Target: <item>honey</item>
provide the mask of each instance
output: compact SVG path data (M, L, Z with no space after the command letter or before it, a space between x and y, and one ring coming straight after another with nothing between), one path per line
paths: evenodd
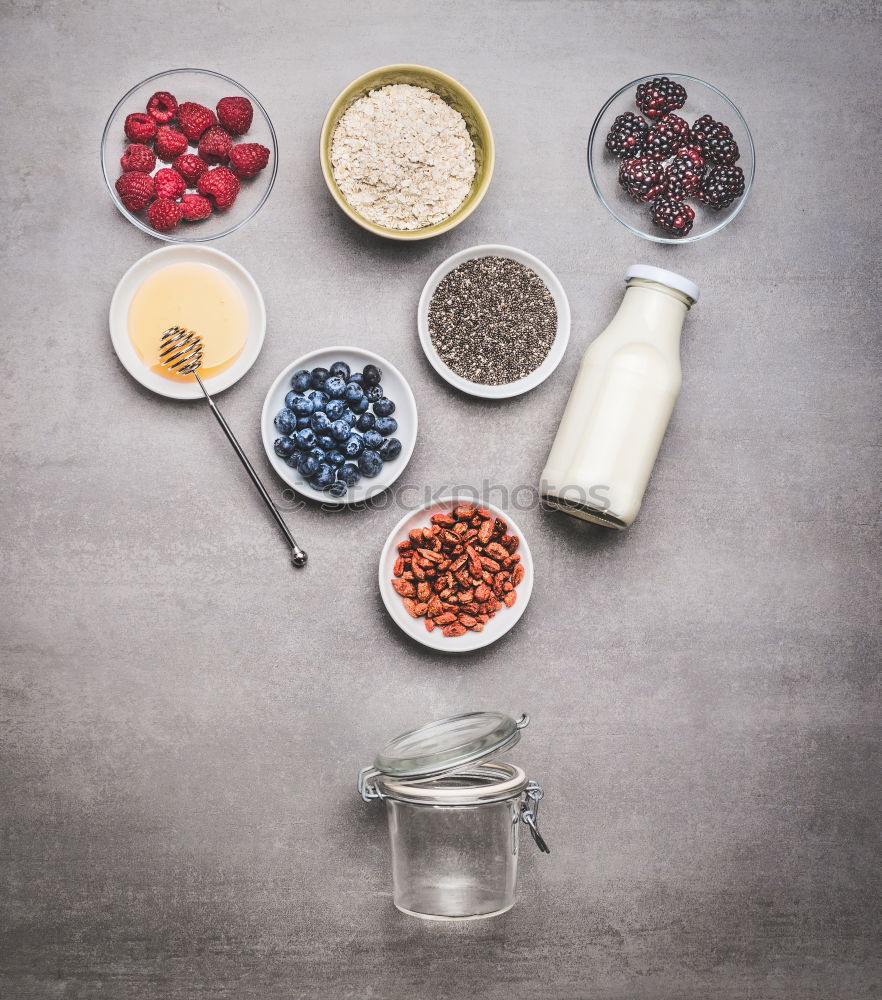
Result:
M167 266L146 279L137 290L130 304L128 316L128 331L133 347L143 363L153 371L172 381L193 382L192 376L180 376L169 372L159 363L159 347L163 332L173 326L180 326L199 334L203 347L203 361L198 374L205 380L227 369L243 351L248 331L248 315L244 299L235 283L219 269L211 265L199 263L180 263Z

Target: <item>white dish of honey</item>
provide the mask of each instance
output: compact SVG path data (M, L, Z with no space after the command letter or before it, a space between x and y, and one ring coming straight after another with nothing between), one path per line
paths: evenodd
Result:
M251 274L231 257L218 250L194 245L175 245L151 252L134 264L118 283L111 302L109 320L112 343L120 360L129 373L145 387L161 395L178 399L204 399L198 385L191 376L182 377L166 371L159 363L159 346L163 332L174 325L196 332L202 340L204 355L199 373L210 393L218 393L234 384L250 369L262 348L267 320L263 298Z

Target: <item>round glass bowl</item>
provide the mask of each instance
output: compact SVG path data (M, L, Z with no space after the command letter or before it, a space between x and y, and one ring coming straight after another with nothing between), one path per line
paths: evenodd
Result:
M369 232L392 239L407 241L423 240L451 230L468 218L481 202L489 186L494 166L494 142L489 122L481 107L469 91L454 79L437 70L416 64L395 64L378 68L362 75L347 86L334 101L324 121L320 139L320 160L325 181L334 200L347 216ZM330 156L331 140L337 124L344 113L354 102L371 91L392 84L407 84L427 89L438 95L462 115L475 148L476 173L469 193L456 211L440 223L414 230L398 230L376 224L364 218L349 205L334 179Z
M102 169L109 193L120 213L141 230L158 239L173 243L194 243L211 241L232 233L254 217L267 199L275 181L278 165L278 149L275 131L265 109L251 92L231 78L209 70L186 68L166 71L151 76L128 91L115 106L105 126L101 143ZM223 97L240 96L248 98L253 105L254 115L251 127L244 136L234 138L236 142L257 142L270 149L269 165L253 178L242 181L239 195L231 208L225 212L216 211L207 219L196 222L182 222L171 232L156 232L146 219L146 210L135 214L123 206L114 186L122 171L118 161L131 141L124 133L124 122L127 114L145 111L148 100L156 91L169 91L179 102L194 101L214 110L218 101ZM157 160L157 169L170 165ZM197 152L192 143L187 152Z
M653 242L672 244L690 243L707 237L721 230L738 215L748 198L755 174L755 148L746 120L733 102L716 87L692 76L670 73L656 73L635 80L622 87L606 101L593 123L588 142L588 166L592 185L601 202L615 219L635 234ZM740 157L736 164L744 173L745 193L724 210L716 211L703 205L693 197L685 199L695 211L695 222L689 234L679 238L669 236L652 224L649 204L634 202L618 184L618 172L621 161L606 149L606 139L615 118L626 111L639 113L635 100L637 86L659 76L665 76L684 87L687 93L685 106L673 112L692 124L701 116L708 114L729 127L739 148Z

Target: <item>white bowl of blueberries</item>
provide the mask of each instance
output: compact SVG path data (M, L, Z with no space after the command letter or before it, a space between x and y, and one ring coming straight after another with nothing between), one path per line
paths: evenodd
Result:
M288 365L273 382L264 402L261 421L262 440L269 460L280 477L301 495L317 501L339 505L362 502L388 488L400 476L412 455L417 433L416 401L405 378L389 361L367 350L349 347L331 347L309 353Z

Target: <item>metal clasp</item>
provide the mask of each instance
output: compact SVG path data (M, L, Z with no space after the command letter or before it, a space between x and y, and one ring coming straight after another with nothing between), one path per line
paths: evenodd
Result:
M357 787L359 793L363 800L367 802L376 799L382 799L383 796L376 784L370 784L371 779L377 777L381 772L373 767L369 766L361 769L358 776Z
M522 804L521 811L521 818L528 827L537 846L543 853L550 854L550 849L538 828L539 802L545 794L537 782L530 780L524 791L525 800Z

